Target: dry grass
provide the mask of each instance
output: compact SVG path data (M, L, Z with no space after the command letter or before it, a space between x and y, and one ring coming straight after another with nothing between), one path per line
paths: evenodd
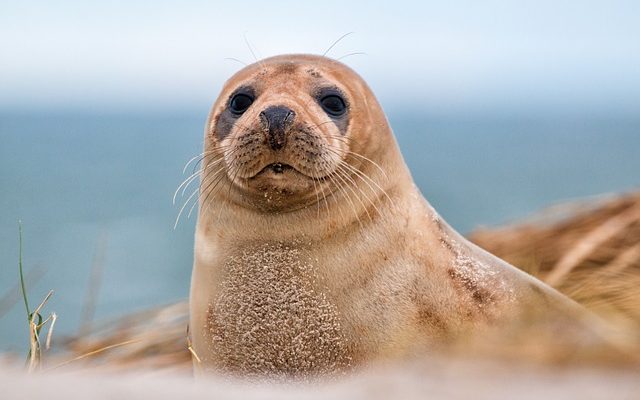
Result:
M94 325L90 333L64 340L62 344L66 353L49 363L48 368L55 369L69 366L74 368L90 366L104 371L139 370L154 370L168 372L191 373L191 355L188 349L187 337L188 307L187 301L144 311Z
M543 213L528 222L496 229L479 230L470 235L470 239L482 247L546 282L603 317L627 329L640 332L640 192L593 203L579 203L564 207L565 218L550 220L551 212Z
M587 307L630 332L640 332L640 193L594 202L573 204L545 213L530 221L496 229L482 229L471 234L470 239L491 252L549 283ZM64 365L80 365L109 370L151 369L157 371L175 370L189 372L191 367L191 358L186 337L188 305L184 302L131 315L93 327L92 331L64 342L66 352L61 359L50 362L49 368L65 360Z

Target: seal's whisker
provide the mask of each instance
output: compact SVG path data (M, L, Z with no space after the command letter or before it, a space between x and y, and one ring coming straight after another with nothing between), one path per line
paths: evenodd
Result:
M381 187L377 182L368 175L357 168L349 164L342 160L340 162L343 166L347 168L365 182L369 187L373 193L377 192L371 186L372 183L392 204L396 205L390 197L386 191L386 190ZM339 156L340 156L338 150L333 148L330 145L327 150Z
M218 158L214 158L211 162L206 163L204 167L200 170L205 171L215 165L225 160L225 157L223 153L218 154Z
M215 194L215 191L218 186L224 179L229 174L223 173L218 176L220 172L226 170L224 165L218 169L214 175L209 178L209 183L201 190L200 197L204 192L205 196L201 203L204 208L205 204L209 209L208 203L208 199Z
M340 173L339 175L338 171L334 171L334 173L330 175L333 177L337 177L343 183L341 184L337 184L336 186L343 194L347 200L349 202L353 212L360 225L362 226L362 222L360 220L358 212L357 213L355 205L353 202L347 191L342 186L346 184L343 179L340 178ZM339 183L334 180L332 181L335 183Z
M222 214L222 212L228 205L230 197L230 193L237 175L240 171L240 167L237 167L235 171L233 173L232 177L228 182L229 190L228 194L225 198L223 205L220 207L216 221L217 225L219 221Z
M360 158L364 160L369 162L376 167L379 171L383 173L386 178L388 178L388 176L386 172L379 164L372 160L358 153L348 150L346 150L346 153Z
M193 204L190 209L187 218L190 218L190 216L193 210L198 203L202 192L200 187L199 187L194 190L192 194L185 202L185 207L187 203L188 204L193 195L197 194L197 196L193 202ZM221 165L218 169L213 172L208 172L205 176L202 181L203 182L210 177L212 179L214 178L223 171L224 171L225 167Z
M175 205L176 200L178 193L184 185L185 191L188 186L189 186L191 182L197 178L203 170L204 169L199 169L199 170L195 172L187 178L179 185L175 191L172 199L172 203ZM182 195L184 195L184 191L183 190Z
M242 167L238 166L232 177L230 181L229 189L227 195L227 197L229 197L231 192L232 186L235 181L236 178Z
M183 175L185 173L189 165L195 161L195 160L199 160L195 163L197 164L203 159L210 155L215 153L220 150L224 149L231 146L227 145L217 144L215 148L211 150L207 151L205 151L191 158L185 165L182 171Z
M373 220L366 206L361 197L355 190L357 187L354 180L350 177L338 166L337 167L336 171L339 178L344 182L347 187L353 194L364 209L365 213L366 213L369 220ZM347 180L352 183L350 186ZM360 190L360 191L362 195L362 191Z
M340 151L344 151L345 155L351 155L359 158L370 163L374 166L381 172L383 173L386 178L388 178L388 175L380 165L374 161L358 153L349 150L345 150L339 149Z
M225 161L225 154L220 154L220 158L214 160L206 165L203 170L203 176L201 182L202 183L206 180L208 176L211 172L210 168L224 161ZM233 149L226 154L227 156L233 155L236 151L236 149ZM206 170L209 169L209 171Z
M247 32L246 31L243 33L243 37L246 44L249 50L257 63L262 67L263 67L263 65L260 60L261 59L256 56L257 48L255 52L249 41L247 36Z
M367 53L363 52L353 52L342 56L336 59L338 61L340 61L345 58L356 55L367 55Z
M312 174L312 178L311 180L313 184L315 196L316 196L317 214L317 218L321 217L320 216L320 204L319 206L320 201L318 193L318 189L317 187L315 174Z
M300 132L309 138L319 140L322 144L320 147L324 149L340 149L335 147L329 143L324 142L316 135L312 133L303 130ZM350 144L349 138L333 135L327 134L326 137L332 138L336 139L348 147ZM343 154L333 152L340 158L343 158ZM327 121L316 126L326 123L334 121Z
M395 207L395 203L388 194L386 190L382 188L379 184L365 173L347 163L343 164L348 167L357 176L369 187L371 191L375 193L374 188L370 185L374 185L389 201Z
M243 66L247 66L249 65L245 62L236 58L230 57L225 57L224 59L226 60L233 61L237 62L243 65Z
M325 135L330 138L335 139L340 142L348 146L351 144L351 140L349 137L336 135Z
M241 128L241 132L239 132L239 136L235 140L240 140L247 136L248 135L255 132L255 129L253 129L239 120L234 123L240 128ZM225 146L230 147L233 145L229 143Z
M327 216L330 217L330 211L328 203L326 198L327 198L326 194L325 194L322 182L319 182L319 186L322 194L322 198L324 201L327 212ZM316 177L314 176L320 173L319 172L315 163L314 165L314 169L315 173L313 177L315 182ZM318 210L319 208L320 207L318 203ZM319 179L321 178L316 178Z
M218 145L217 148L212 151L213 155L215 155L215 152L220 151L221 153L231 147L230 145ZM193 171L194 172L198 165L207 157L211 156L212 155L210 154L202 157L194 164Z
M198 197L192 206L191 211L198 205L202 207L206 204L211 196L215 194L217 188L224 180L226 176L226 167L221 167L215 173L211 173L205 188L201 188L200 192ZM204 193L204 198L202 197Z
M334 202L335 202L338 210L342 218L344 216L337 200L336 198L337 197L332 195L332 191L330 191L328 187L327 190L329 190L329 195L326 195L324 191L323 185L321 183L320 188L327 212L327 216L330 218L331 216L330 209L328 204L327 197L332 197ZM335 183L333 178L330 174L327 178L328 178L329 184L332 184L337 187L336 183ZM317 165L314 164L314 170L319 173L317 169Z
M211 198L212 200L216 192L217 187L219 191L223 186L219 186L225 177L229 177L231 175L228 173L224 173L219 176L216 176L220 171L225 169L224 165L223 167L218 170L215 175L210 178L210 181L205 188L201 191L201 195L205 192L205 196L201 203L204 209L205 205L208 211L210 208L208 200ZM242 146L232 149L228 154L227 152L227 156L230 156L242 149ZM232 165L228 167L229 172L232 172L234 170L239 170L239 167L235 167Z
M214 186L205 191L201 189L198 198L191 207L195 209L195 205L200 205L201 208L205 208L209 209L209 204L208 200L212 193L216 193L215 192L216 187L225 179L226 173L219 173L225 171L222 169L211 177L211 181L207 186ZM204 199L202 199L203 192L205 195Z
M345 218L345 217L342 211L342 207L340 207L340 205L336 197L337 196L331 196L333 200L336 205L336 207L338 210L343 221ZM330 174L329 179L331 182L333 179ZM326 202L326 197L325 199L325 204ZM323 194L324 196L324 191ZM327 206L328 208L328 203Z
M200 196L200 191L198 187L197 189L195 189L193 193L198 193L198 194L192 204L187 215L187 219L190 219L191 214L196 206L198 205Z
M179 222L181 216L185 209L189 203L189 202L199 191L199 189L195 189L193 192L187 199L179 211L174 225L174 229L176 229Z
M327 138L334 139L339 142L348 147L349 147L351 143L349 138L345 136L331 135L326 133L322 135ZM329 145L332 145L329 141L325 142Z
M378 183L363 172L357 168L347 163L344 159L350 155L349 152L337 147L330 145L323 145L323 149L335 155L339 158L340 163L344 163L344 165L348 165L352 171L357 172L366 176L372 182L381 190L383 190L378 184Z
M212 150L210 151L206 151L199 154L190 159L184 166L182 173L184 174L189 165L197 159L204 156L209 153L214 153L215 151L216 150Z
M317 128L324 125L332 123L336 123L332 120L328 120L317 124L308 124L309 128ZM347 138L343 136L342 138L344 139ZM336 136L334 135L327 135L330 136Z
M329 51L341 41L348 36L354 33L355 32L346 32L348 33L344 34L332 43L330 46L322 55L324 58L329 52Z
M218 159L209 163L200 169L196 171L182 182L178 187L174 193L173 198L173 204L175 204L178 193L182 187L182 190L181 196L184 196L187 189L193 181L195 181L200 175L202 173L208 168L213 166L219 163L225 159L222 157Z
M352 183L361 193L376 211L380 215L382 214L376 205L375 201L370 198L360 187L349 175L348 170L344 166L349 165L341 161L341 163L336 166L338 168L350 179ZM371 191L374 196L376 195L376 191L369 185ZM358 177L368 184L367 182L356 174L354 175Z
M189 218L195 208L199 203L200 198L203 192L201 187L195 189L191 195L187 199L184 204L181 208L178 214L174 228L176 227L182 214L189 203L193 198L197 195L189 211L187 218ZM225 166L223 165L213 172L213 170L205 171L214 164L217 164L220 160L224 160L224 157L221 158L212 162L208 164L203 168L204 172L204 176L202 177L201 184L202 184L209 179L216 179L219 173L225 170ZM234 149L229 153L232 154L236 150ZM207 187L211 185L210 182Z
M210 178L212 181L215 180L221 180L224 176L225 174L220 172L224 172L225 168L226 167L222 166L214 173L212 175ZM198 204L200 204L200 198L203 193L201 189L198 196L192 205L190 209L188 214L188 218L190 218L190 216L193 211ZM205 200L206 202L206 197Z
M386 178L389 178L386 172L379 164L372 160L356 152L349 150L338 148L336 148L330 144L327 143L327 147L335 150L343 152L345 154L337 154L340 158L347 155L351 155L359 158L370 163L374 166L381 172L383 173ZM327 135L327 137L333 138L341 140L345 140L345 144L348 146L350 143L349 139L342 137L334 135Z

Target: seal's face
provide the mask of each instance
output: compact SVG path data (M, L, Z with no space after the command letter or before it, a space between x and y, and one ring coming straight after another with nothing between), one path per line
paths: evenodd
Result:
M206 138L207 171L203 174L202 194L207 196L207 191L226 186L231 200L262 209L286 211L305 207L330 194L338 185L333 184L335 179L344 179L350 170L345 158L350 152L350 144L354 137L354 115L361 114L358 105L365 102L358 90L348 86L350 80L360 83L360 79L345 76L353 73L334 61L319 57L307 56L288 57L284 58L275 57L246 67L227 82L211 113Z

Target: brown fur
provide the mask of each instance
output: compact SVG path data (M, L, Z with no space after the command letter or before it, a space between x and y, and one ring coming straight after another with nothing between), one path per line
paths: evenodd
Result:
M460 338L478 337L524 318L555 315L587 337L598 337L588 316L579 306L537 280L467 242L441 219L416 189L380 105L363 80L346 66L322 56L295 55L270 58L242 69L227 82L212 109L205 131L205 167L202 177L191 294L191 328L194 348L205 368L248 376L309 376L339 373L352 367L436 349ZM284 105L295 112L295 120L286 132L286 146L275 152L268 147L259 113L268 107ZM344 92L349 108L345 133L327 116L312 95L328 84ZM255 87L257 95L251 107L235 122L227 135L219 135L219 116L225 112L231 94L242 85ZM290 164L293 168L282 174L271 173L264 167L275 162Z

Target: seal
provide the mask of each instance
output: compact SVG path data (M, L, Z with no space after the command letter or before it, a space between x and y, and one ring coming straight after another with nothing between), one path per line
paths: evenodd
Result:
M540 321L539 326L553 326L572 342L582 340L591 325L590 317L577 304L527 274L471 244L449 226L426 201L414 183L381 107L364 80L344 64L321 56L287 55L264 59L239 71L224 86L206 122L190 301L190 320L193 348L199 360L195 369L235 375L277 378L325 376L342 373L354 367L431 351L465 337L484 336L513 325L517 321Z

